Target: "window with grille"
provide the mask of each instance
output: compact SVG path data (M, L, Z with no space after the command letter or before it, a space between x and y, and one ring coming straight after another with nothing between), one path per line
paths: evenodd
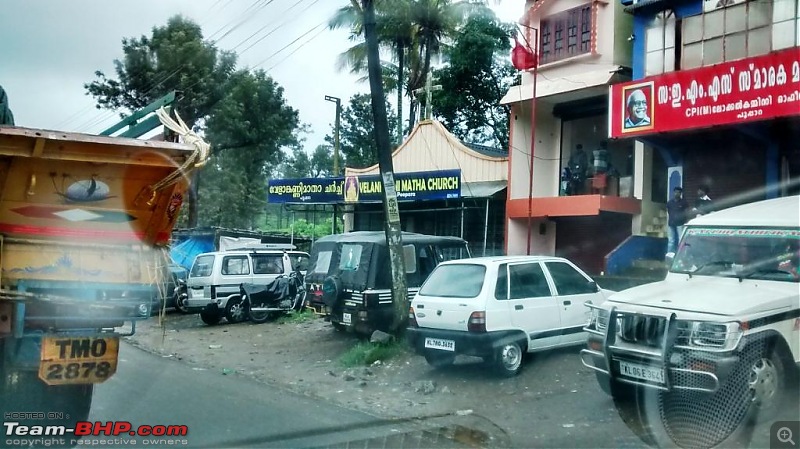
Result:
M679 22L672 11L665 11L658 14L649 25L646 29L645 38L645 47L646 51L645 64L645 76L658 75L671 71L679 70L680 43Z
M772 51L780 50L800 45L800 0L782 0L778 1L756 0L739 0L725 6L705 11L701 14L684 18L682 22L683 47L681 69L689 69L766 54Z
M591 52L592 44L592 6L588 4L555 14L542 19L540 23L540 60L543 64Z

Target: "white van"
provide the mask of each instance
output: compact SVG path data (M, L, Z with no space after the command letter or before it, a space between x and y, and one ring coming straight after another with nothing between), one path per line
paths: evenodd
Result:
M267 285L281 275L286 275L296 270L305 275L308 266L309 254L305 252L295 251L296 246L277 244L262 244L224 251L204 253L196 256L187 280L188 297L185 303L190 312L200 312L201 319L207 324L217 324L223 316L230 322L240 322L246 318L246 313L241 306L240 289L241 284Z
M592 318L585 330L589 332L588 347L581 354L583 364L595 371L601 387L612 396L623 420L642 440L662 446L676 444L680 447L711 447L728 444L725 440L738 432L749 422L768 422L787 407L797 409L797 397L792 394L800 359L800 195L752 203L711 213L688 221L666 280L629 289L613 295L603 305L591 304Z

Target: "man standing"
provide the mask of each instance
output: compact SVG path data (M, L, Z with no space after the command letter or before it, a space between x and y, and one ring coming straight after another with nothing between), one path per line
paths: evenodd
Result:
M668 220L668 249L667 254L672 256L676 252L678 242L682 228L686 221L686 214L689 209L689 205L682 195L683 190L680 186L673 189L673 198L669 200L667 204Z
M697 199L695 204L695 208L691 211L697 216L708 214L712 211L713 203L708 194L709 191L707 187L702 186L697 189Z

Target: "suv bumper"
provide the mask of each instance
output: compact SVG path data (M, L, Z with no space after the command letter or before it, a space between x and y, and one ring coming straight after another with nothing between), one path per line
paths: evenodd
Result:
M426 348L425 343L427 338L442 340L448 340L454 342L454 354L463 355L481 357L486 357L493 356L500 345L506 340L515 337L510 333L505 331L481 333L472 333L464 331L457 331L426 328L410 327L406 329L406 337L409 344L417 353L422 355L427 351L443 351L439 349Z
M589 334L587 342L588 348L581 351L580 356L583 365L595 371L601 376L618 383L628 384L662 391L685 390L714 393L727 381L740 359L737 351L716 352L689 348L675 345L674 338L670 338L670 329L674 324L671 320L666 327L664 336L660 336L658 345L647 345L625 342L618 338L616 326L618 312L612 310L607 326L603 331L588 327L583 329ZM739 348L746 343L743 338L739 343Z

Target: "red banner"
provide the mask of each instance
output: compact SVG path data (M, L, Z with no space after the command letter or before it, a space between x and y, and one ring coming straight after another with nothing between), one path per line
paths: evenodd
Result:
M609 137L615 138L712 126L741 123L792 115L800 115L800 50L797 47L761 56L734 61L696 69L669 73L611 86L609 94Z

